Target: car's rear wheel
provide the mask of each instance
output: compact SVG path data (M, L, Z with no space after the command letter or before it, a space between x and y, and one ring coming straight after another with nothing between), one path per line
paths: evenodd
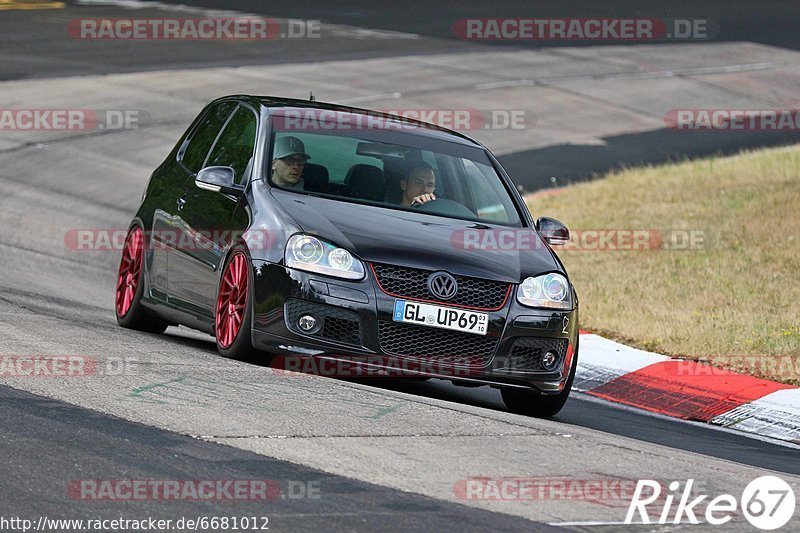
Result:
M226 357L243 360L248 360L253 358L255 351L252 346L251 333L252 309L252 265L243 246L237 246L228 257L219 283L215 313L215 336L219 353Z
M115 309L117 321L122 327L153 333L163 333L170 323L156 317L151 316L141 304L141 299L144 288L143 278L144 274L144 255L145 243L143 230L137 225L130 229L126 238L118 273L115 298Z
M562 392L557 395L543 395L535 392L513 389L502 389L501 394L504 402L509 411L518 414L542 418L546 418L554 416L560 412L569 397L577 368L578 348L577 343L573 357L571 370L564 388Z

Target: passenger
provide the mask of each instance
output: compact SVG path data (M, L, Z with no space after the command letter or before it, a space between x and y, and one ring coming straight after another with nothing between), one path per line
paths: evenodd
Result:
M400 179L400 187L403 192L403 196L401 201L401 205L406 206L421 205L425 203L436 199L434 194L436 181L436 177L433 169L428 163L421 163L412 169L407 179Z
M306 161L311 158L305 151L304 143L299 139L291 136L287 136L276 139L272 164L272 182L276 185L286 188L300 191L304 191L304 182L302 175Z

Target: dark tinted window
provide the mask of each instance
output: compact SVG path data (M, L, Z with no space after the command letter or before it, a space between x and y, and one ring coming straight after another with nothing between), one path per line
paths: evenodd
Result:
M230 166L235 170L237 183L242 184L254 151L257 123L256 115L247 108L240 106L236 111L226 126L211 152L204 166Z
M346 202L368 203L388 209L411 210L458 219L519 226L521 222L513 200L485 151L479 147L432 138L410 126L402 131L385 127L342 128L310 133L302 130L285 128L279 123L273 122L273 143L269 153L274 153L274 145L283 138L292 137L303 143L304 149L310 158L307 163L323 168L328 177L324 187L307 188L309 179L300 187L289 189L295 192L307 192ZM435 194L435 200L422 206L413 206L414 199L424 194Z
M213 143L228 117L236 105L236 102L224 102L209 109L203 117L191 137L182 159L183 163L190 171L195 173L200 170L207 155Z

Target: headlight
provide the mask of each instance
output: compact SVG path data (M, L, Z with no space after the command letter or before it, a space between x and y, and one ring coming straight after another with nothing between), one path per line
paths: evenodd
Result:
M519 286L517 292L517 300L525 306L568 310L572 308L571 295L570 286L566 278L560 274L553 273L535 277L527 277Z
M352 255L348 250L334 246L315 237L307 235L294 235L288 241L285 251L285 260L286 266L336 277L351 279L363 279L365 272L363 263Z

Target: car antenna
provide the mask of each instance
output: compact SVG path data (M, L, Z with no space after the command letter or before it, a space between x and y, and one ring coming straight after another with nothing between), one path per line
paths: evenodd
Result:
M310 91L309 96L309 101L316 101L315 96L314 98L313 92Z

